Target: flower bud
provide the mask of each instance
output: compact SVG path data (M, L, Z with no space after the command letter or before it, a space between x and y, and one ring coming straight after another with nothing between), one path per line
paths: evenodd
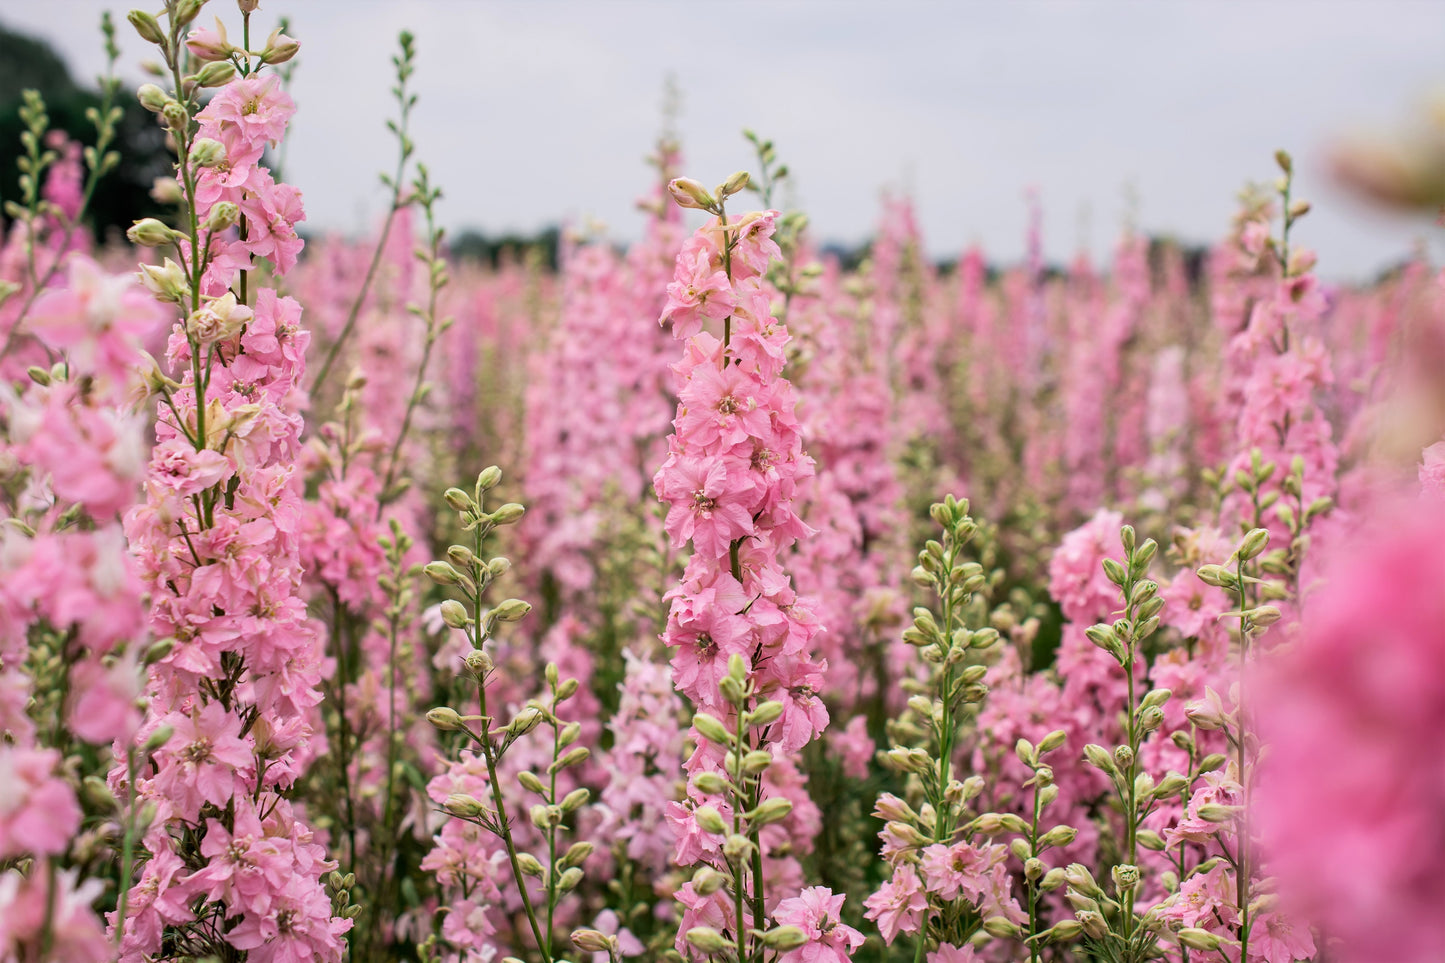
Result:
M741 761L741 768L745 775L755 775L764 771L772 764L773 758L771 753L766 750L754 750L745 754Z
M797 949L808 943L808 936L801 928L790 925L785 925L771 930L765 933L762 938L763 944L768 948L784 953Z
M791 813L793 806L791 801L783 797L771 797L761 803L745 816L756 826L762 826L778 822L784 819Z
M572 867L565 870L561 875L558 881L558 887L559 891L564 893L569 892L574 889L582 880L584 876L583 870L578 867Z
M460 580L460 574L449 563L441 561L433 561L424 566L423 571L431 580L437 584L446 586L458 584Z
M519 737L535 729L543 720L543 714L533 707L525 707L513 718L506 728L507 733L515 737Z
M723 777L714 772L703 772L693 778L692 783L700 792L710 795L718 795L725 791L727 784Z
M431 709L426 714L427 721L440 731L455 731L461 729L463 725L460 715L450 707L443 706Z
M444 499L451 508L459 512L476 511L476 503L472 497L460 489L453 487L446 490L443 495Z
M478 489L483 492L489 491L497 485L501 481L502 475L501 469L495 464L484 469L479 473L476 484Z
M716 210L717 202L702 184L690 178L676 178L669 183L668 189L674 201L682 208L712 211Z
M1095 940L1103 939L1108 931L1107 925L1103 917L1099 912L1091 910L1085 910L1076 914L1077 920L1085 934Z
M160 300L177 304L189 297L190 289L184 270L168 257L161 266L145 264L140 265L140 275L142 283Z
M571 934L570 939L574 946L585 952L607 952L615 954L616 946L616 938L593 929L578 929Z
M693 719L693 725L697 732L710 742L723 747L732 745L733 737L721 721L706 713L697 713Z
M1225 942L1221 937L1204 929L1193 927L1186 927L1177 931L1176 935L1180 943L1189 948L1207 952L1216 952Z
M694 817L698 825L706 832L718 835L722 835L727 832L727 828L718 810L711 806L700 806L694 812Z
M1207 584L1216 587L1227 587L1234 584L1233 576L1225 567L1217 564L1208 564L1197 568L1196 575Z
M235 76L236 71L234 65L227 61L214 61L204 65L195 75L196 83L203 88L211 88L221 86L231 81Z
M162 45L166 42L166 38L155 16L137 9L128 12L127 18L142 39L153 44Z
M1112 757L1103 747L1096 744L1087 744L1083 750L1087 761L1096 768L1111 776L1118 774Z
M1146 849L1157 852L1163 851L1166 846L1165 840L1156 832L1146 829L1139 829L1136 833L1136 839L1141 847Z
M725 198L741 191L750 184L750 174L746 171L738 171L729 177L718 189L718 193Z
M780 718L784 710L783 704L778 701L770 700L762 703L754 710L745 714L744 723L751 727L761 727L769 725Z
M570 846L559 863L565 867L581 866L594 851L595 847L590 841L578 841Z
M299 50L299 43L292 38L282 33L278 27L268 36L265 47L261 55L261 62L270 65L284 63L292 59Z
M463 660L468 670L479 676L491 671L493 667L493 661L487 653L478 649L468 652Z
M154 84L147 83L140 86L137 91L137 97L140 104L147 110L153 113L160 113L171 98L158 86Z
M1239 559L1247 561L1259 555L1265 548L1269 540L1269 532L1265 529L1257 528L1252 530L1246 535L1237 552Z
M715 954L731 948L733 944L727 940L716 930L710 927L701 926L689 929L685 935L686 941L704 954Z
M571 749L551 765L549 769L557 771L580 764L588 759L591 751L585 746L578 746Z
M525 852L519 852L516 857L519 870L523 875L536 877L540 878L544 875L545 871L540 861L530 854Z
M453 815L463 818L474 818L482 815L485 811L483 805L473 796L463 793L454 793L447 796L443 802L443 808Z
M1057 942L1075 939L1083 932L1083 926L1076 920L1066 920L1059 922L1042 934L1047 937L1050 942Z
M458 600L448 599L442 602L440 606L440 614L445 624L453 628L464 628L471 620L465 607Z
M189 115L183 105L174 100L170 100L163 107L161 114L167 126L170 130L178 132L184 129L189 121Z
M1040 754L1049 752L1059 748L1065 743L1066 738L1066 734L1064 730L1054 730L1047 734L1041 741L1038 746L1038 751Z
M576 810L586 803L590 798L590 791L586 788L578 788L567 794L563 799L560 805L564 813L570 813Z
M709 896L719 891L726 884L726 877L709 867L702 867L692 876L693 891L702 896Z
M529 820L536 828L545 832L557 827L562 822L562 815L560 807L539 803L532 806L529 811Z
M525 506L515 503L505 503L489 516L495 525L505 525L512 524L520 520L525 515Z
M154 643L145 650L142 660L146 666L151 666L165 659L174 649L177 643L175 637L167 637Z
M1054 827L1040 837L1040 848L1050 847L1065 846L1073 842L1077 835L1077 829L1070 826L1061 825Z
M1238 811L1237 807L1213 803L1206 803L1199 806L1196 812L1198 817L1212 823L1224 823L1233 820Z
M1017 940L1022 938L1023 932L1021 928L1006 917L1002 916L992 916L984 921L983 928L988 934L998 939L1006 939Z
M498 620L504 622L517 622L526 616L532 609L531 604L523 600L513 598L504 600L492 610Z
M184 195L178 181L172 177L159 177L154 179L149 196L159 204L166 205L179 205L185 200Z
M240 216L240 210L236 203L229 201L221 201L213 206L205 223L207 230L214 233L226 230L238 223Z

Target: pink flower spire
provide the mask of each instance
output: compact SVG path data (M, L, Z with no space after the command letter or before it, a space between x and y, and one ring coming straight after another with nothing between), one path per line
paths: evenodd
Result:
M194 101L166 100L165 117L176 130L178 163L194 213L195 237L143 222L131 231L136 238L174 244L181 262L146 269L142 277L159 299L181 308L165 354L179 380L152 378L162 401L143 504L126 513L125 528L151 599L150 630L175 645L150 666L150 701L142 736L158 746L151 767L113 770L112 788L138 794L156 811L143 840L148 863L112 918L123 960L139 962L173 940L216 954L248 951L250 961L340 961L351 919L338 913L320 878L335 867L288 797L293 784L325 745L319 726L322 641L301 597L301 490L295 466L300 450L302 378L309 335L300 326L300 305L268 288L248 290L252 256L269 257L279 273L287 270L301 242L280 225L300 218L295 191L276 185L260 162L260 146L281 136L293 107L272 76L245 56L240 74L199 111ZM226 874L223 858L232 853L248 867ZM162 38L162 54L171 64L179 54ZM255 204L280 217L262 222Z
M677 650L672 660L675 686L697 707L688 803L669 806L681 864L710 863L679 895L686 908L676 945L680 953L707 954L729 947L740 961L763 952L749 928L762 929L792 871L776 859L766 826L800 818L798 790L738 770L741 755L752 751L776 766L817 736L828 722L818 691L826 664L814 659L811 642L821 627L780 566L779 553L812 532L792 508L800 487L813 473L812 461L803 451L791 385L780 375L787 328L773 317L770 290L760 276L780 251L772 237L777 212L767 211L728 220L724 200L747 185L747 174L738 174L711 194L694 181L674 180L669 189L681 206L701 208L717 215L682 246L661 318L685 344L683 358L674 368L680 401L667 457L653 480L658 496L670 506L666 526L675 548L691 542L694 551L680 583L666 595L671 604L663 641ZM749 841L745 851L721 846L726 830ZM722 320L722 339L705 329L708 321Z

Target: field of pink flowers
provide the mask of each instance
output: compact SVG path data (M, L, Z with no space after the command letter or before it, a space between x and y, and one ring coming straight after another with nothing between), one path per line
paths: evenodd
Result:
M436 217L443 200L409 135L415 48L404 34L394 63L397 154L386 221L374 238L301 240L302 189L276 180L270 159L295 113L287 88L298 44L245 0L205 27L201 0L167 0L163 12L129 14L163 69L136 93L108 79L89 146L52 135L41 99L26 101L20 202L6 208L0 277L0 962L702 962L1441 963L1445 945L1445 275L1418 259L1367 288L1320 283L1288 153L1203 260L1126 233L1108 264L1046 270L1039 255L1002 272L972 249L946 272L927 261L908 201L885 201L866 260L849 270L819 252L802 212L772 209L783 169L770 142L749 133L758 163L712 187L685 177L679 146L664 139L639 177L641 242L567 235L555 272L528 256L487 268L452 258ZM127 249L93 249L82 222L113 164L114 104L134 94L169 132L175 176L155 186L175 217L136 222Z

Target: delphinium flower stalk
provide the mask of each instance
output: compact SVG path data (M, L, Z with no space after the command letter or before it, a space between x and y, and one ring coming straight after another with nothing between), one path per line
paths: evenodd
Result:
M152 596L151 631L176 641L171 653L150 667L151 704L142 738L164 725L174 733L136 780L140 796L158 813L145 837L146 863L115 926L127 961L161 953L271 959L340 960L352 912L341 893L328 894L320 878L334 867L289 797L292 783L321 748L316 715L321 668L320 642L300 595L299 482L293 475L302 421L296 409L307 341L297 302L251 280L264 258L279 275L291 269L302 244L293 227L302 216L299 191L275 181L260 162L264 147L281 139L294 107L268 68L295 55L297 43L274 31L260 52L250 50L251 4L242 4L242 46L205 31L184 32L204 5L196 0L169 0L161 18L135 10L128 17L144 39L156 45L172 81L171 93L145 84L140 101L164 120L175 146L177 181L183 201L179 231L151 218L137 223L130 234L138 243L169 249L178 259L143 268L145 285L180 314L166 352L180 379L154 378L162 404L146 486L147 503L127 514L126 529ZM111 784L129 790L130 773L116 771ZM198 98L205 88L218 88L203 109Z
M396 83L391 91L397 103L398 117L386 121L387 128L397 137L398 155L395 172L381 174L381 181L390 192L388 209L367 269L342 325L332 341L312 383L313 391L322 391L366 304L373 280L381 263L397 214L411 204L414 195L406 190L407 165L415 149L410 133L410 118L418 96L407 87L414 70L415 49L413 34L403 30L398 37L400 51L391 59L396 72Z
M1066 872L1069 899L1074 908L1078 927L1069 927L1069 935L1082 934L1091 946L1119 961L1143 961L1157 956L1159 924L1155 910L1139 911L1143 884L1140 855L1145 843L1157 849L1156 836L1142 825L1161 800L1173 800L1187 783L1184 776L1173 772L1157 781L1143 765L1142 751L1146 738L1164 723L1163 705L1171 698L1168 689L1153 689L1141 695L1139 687L1145 644L1158 630L1165 599L1159 595L1159 584L1147 576L1158 546L1151 538L1138 543L1133 527L1122 527L1123 560L1104 558L1103 569L1109 581L1119 588L1123 603L1122 616L1111 623L1099 623L1086 630L1089 641L1114 658L1125 675L1127 694L1123 709L1123 740L1112 751L1095 743L1083 747L1086 760L1107 777L1119 806L1119 862L1111 869L1112 896L1099 886L1086 868L1074 863Z
M114 879L129 880L139 839L154 812L132 792L111 792L103 778L113 764L132 774L147 766L164 732L135 744L146 665L166 655L173 646L148 634L141 583L117 517L137 500L144 461L146 418L137 409L146 378L138 339L163 325L164 316L131 276L111 277L81 253L71 254L67 274L34 301L29 334L57 361L47 369L32 365L25 386L0 383L0 458L9 464L0 491L7 518L0 527L0 769L8 789L0 813L0 956L20 960L104 959L113 955L101 913L115 904Z
M671 807L679 864L707 863L677 894L684 907L677 943L678 952L741 961L761 961L769 951L792 952L813 944L852 944L852 935L825 914L811 930L780 922L786 900L768 889L776 838L767 827L786 824L795 805L769 771L787 771L788 756L821 733L828 716L817 694L825 665L813 660L809 643L820 627L780 567L777 554L810 531L791 507L799 484L811 474L812 462L802 451L790 385L781 375L789 333L772 316L771 293L762 278L779 251L772 238L777 212L765 211L730 220L724 204L748 183L740 172L711 192L693 180L677 179L670 188L679 205L715 215L680 251L663 318L687 345L676 367L680 401L668 458L653 480L659 496L670 505L666 526L675 546L691 542L694 550L680 585L674 588L664 641L677 649L672 661L675 685L697 708L693 728L697 748L689 762L689 804ZM722 339L705 329L707 320L722 321ZM831 906L832 894L809 891Z
M986 840L1002 833L1026 834L1030 828L1017 814L979 813L973 806L984 789L984 779L976 774L960 780L957 764L965 719L986 696L984 653L998 642L998 630L988 627L971 631L964 618L972 594L985 586L987 578L980 563L967 559L966 546L978 529L968 512L968 503L950 496L932 506L931 516L943 531L941 540L930 540L919 555L912 579L934 592L937 610L919 606L903 636L932 668L928 679L909 700L907 712L891 729L899 742L883 756L890 768L908 778L903 797L889 792L879 797L875 814L884 821L882 855L890 870L888 881L866 901L868 918L876 922L885 943L891 944L901 933L913 936L915 962L931 950L930 960L973 960L973 944L989 939L1024 939L1029 918L1012 895L1013 880L1006 864L1009 848ZM1061 828L1039 846L1043 848L1072 838L1071 831ZM1058 748L1062 733L1045 740L1044 751Z
M583 881L583 864L594 850L591 842L575 840L563 850L561 832L575 825L591 795L586 788L561 789L560 775L588 760L590 748L576 743L582 727L578 721L562 721L559 708L578 693L579 681L562 678L555 662L544 669L545 695L531 700L503 726L488 707L488 687L496 668L488 647L500 626L524 619L532 606L516 598L487 609L482 598L490 584L510 568L506 558L483 559L484 541L497 526L515 523L523 516L523 506L509 502L488 513L484 509L486 495L501 479L496 467L483 470L471 493L449 488L445 500L459 515L472 545L451 545L445 561L434 561L424 568L430 579L461 594L463 601L452 598L442 602L441 615L448 627L463 632L469 645L464 668L477 690L477 714L463 714L448 706L431 709L427 718L442 732L460 732L467 740L448 771L433 782L434 787L452 784L458 788L439 799L443 810L458 821L484 829L502 845L505 858L535 952L544 963L560 959L560 944L553 929L561 900ZM545 727L551 733L547 763L540 772L524 769L516 777L525 791L538 799L527 816L545 844L545 853L534 854L521 849L507 808L509 791L501 784L503 759L527 734ZM468 858L485 857L465 835L449 835L445 828L439 839L442 848L455 851L441 861L467 898L471 873L481 880L489 874L481 865L467 865ZM444 926L442 935L465 960L486 959L485 940L495 926L489 921L464 921L457 927ZM608 943L607 935L586 929L573 936L586 944ZM425 950L439 960L441 948L434 939ZM469 775L478 761L486 772L479 779ZM470 790L473 786L487 795L489 803ZM527 953L524 945L512 945L513 953Z

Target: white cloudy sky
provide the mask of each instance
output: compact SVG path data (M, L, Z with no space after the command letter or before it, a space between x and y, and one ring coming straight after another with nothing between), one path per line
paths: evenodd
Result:
M1243 182L1273 178L1273 149L1292 149L1300 171L1300 190L1316 207L1296 236L1320 250L1322 271L1336 278L1362 277L1399 258L1425 237L1439 258L1445 231L1426 220L1381 216L1331 186L1323 157L1340 135L1363 128L1393 129L1445 86L1445 4L1438 2L1003 2L683 2L679 0L411 0L263 0L259 25L288 14L304 50L293 90L300 107L285 172L304 192L312 228L354 231L372 223L386 203L375 174L395 156L382 122L389 112L390 58L400 28L415 32L419 54L415 141L445 193L443 217L450 226L529 231L564 220L601 219L618 238L634 236L640 221L630 205L649 179L641 160L658 132L664 80L671 73L684 94L679 125L689 173L711 184L752 160L738 131L748 125L772 138L796 177L796 197L823 238L853 243L872 232L881 190L906 190L916 199L929 249L942 258L976 241L1001 262L1021 257L1026 220L1024 191L1036 187L1043 202L1048 258L1065 260L1083 243L1101 254L1117 234L1133 195L1140 227L1197 242L1221 233ZM101 64L95 30L103 0L3 1L0 20L50 40L84 76ZM127 38L128 73L145 52L138 39ZM238 23L230 0L212 0L211 8Z

